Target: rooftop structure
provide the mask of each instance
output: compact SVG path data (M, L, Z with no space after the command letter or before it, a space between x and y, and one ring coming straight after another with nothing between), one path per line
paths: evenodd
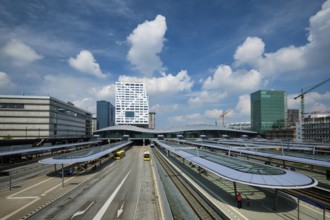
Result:
M123 125L118 126L114 126L98 130L93 133L96 135L100 135L101 138L110 138L121 139L125 135L129 135L130 139L133 138L143 139L146 138L156 138L160 135L162 135L166 138L176 138L179 134L185 138L200 138L201 134L209 138L221 138L225 135L231 138L238 137L245 135L251 138L257 136L257 133L251 131L220 128L216 126L190 126L178 128L164 129L149 129L133 126Z
M148 99L145 86L143 83L121 82L116 82L116 98L115 105L116 109L115 118L115 125L134 125L139 127L143 127L147 128L149 125L149 108Z

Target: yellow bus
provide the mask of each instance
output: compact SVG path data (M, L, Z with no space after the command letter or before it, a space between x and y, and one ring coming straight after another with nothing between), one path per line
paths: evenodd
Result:
M120 151L116 151L114 155L114 159L116 160L120 160L121 158L125 157L125 151L123 150L118 150Z
M143 159L144 157L144 161L150 161L151 157L150 159L150 152L149 151L145 151L144 154Z

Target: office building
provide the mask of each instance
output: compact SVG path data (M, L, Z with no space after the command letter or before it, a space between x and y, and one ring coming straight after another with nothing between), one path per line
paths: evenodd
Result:
M106 127L113 126L115 122L115 108L111 103L107 101L101 100L102 101L97 101L97 129L101 129Z
M260 90L250 94L251 110L251 130L261 133L265 133L267 131L282 128L286 126L287 110L287 97L285 91L265 90Z
M151 129L155 129L155 117L156 113L154 112L150 112L149 115L149 128Z
M307 141L328 142L330 142L330 115L329 113L327 114L312 114L307 117L304 118L304 122L302 125L302 136L300 140Z
M92 114L75 106L69 102L64 102L49 96L10 96L0 95L0 138L11 138L15 139L20 138L31 138L54 137L83 137L90 136L92 127L91 123L92 121Z
M145 86L143 83L123 82L116 82L116 95L115 100L116 98L115 104L116 108L115 119L115 125L131 125L148 128L149 124L149 108L148 99Z
M299 122L299 110L297 109L288 109L287 112L287 125L288 127L295 126L296 126L296 123Z

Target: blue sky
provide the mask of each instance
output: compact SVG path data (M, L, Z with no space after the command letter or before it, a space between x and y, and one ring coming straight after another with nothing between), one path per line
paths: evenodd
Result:
M240 1L236 0L182 1L135 0L53 1L32 0L28 1L8 0L0 0L0 94L5 95L49 95L64 101L69 101L86 110L96 113L96 100L107 100L114 103L115 81L137 81L146 83L149 100L150 110L156 112L156 128L165 128L196 124L220 124L220 114L227 109L234 109L226 117L226 123L245 121L250 121L250 103L249 94L260 89L271 89L287 91L289 108L299 108L299 100L293 100L294 96L298 95L301 88L308 88L330 77L330 1L312 0L272 0L268 1L258 0ZM306 95L305 104L306 111L330 111L330 81Z

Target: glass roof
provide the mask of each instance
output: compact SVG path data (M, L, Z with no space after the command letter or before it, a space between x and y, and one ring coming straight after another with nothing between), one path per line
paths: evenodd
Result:
M204 151L202 150L198 150L199 157L203 158L226 167L242 172L251 174L270 175L281 175L285 173L285 172L279 169L276 169L272 167L260 164L255 163L248 161L239 159L232 157L224 156L210 152ZM197 151L192 149L188 150L182 150L193 155L197 156Z

